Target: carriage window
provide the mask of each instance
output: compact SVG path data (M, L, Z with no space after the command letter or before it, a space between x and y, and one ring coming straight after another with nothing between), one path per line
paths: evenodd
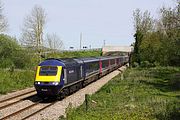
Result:
M99 69L99 62L93 62L91 63L87 63L86 68L87 73L93 72Z
M102 61L102 68L105 68L109 66L109 60L106 60Z
M111 65L115 64L115 59L111 59L110 62Z
M55 66L42 66L40 69L39 75L42 76L56 76L57 72L57 67Z

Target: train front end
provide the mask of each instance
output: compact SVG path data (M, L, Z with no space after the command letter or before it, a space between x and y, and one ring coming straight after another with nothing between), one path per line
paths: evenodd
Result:
M53 96L57 96L63 87L64 85L64 80L63 69L64 65L61 61L54 59L49 59L44 61L38 65L35 78L34 85L37 92L38 96L42 97Z

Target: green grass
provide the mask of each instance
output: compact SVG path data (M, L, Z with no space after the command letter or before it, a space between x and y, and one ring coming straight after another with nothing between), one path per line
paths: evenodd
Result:
M10 70L4 70L0 69L0 94L5 94L12 91L20 89L24 89L24 88L33 86L34 75L34 71L26 70L16 70L13 72L8 71Z
M92 57L101 56L101 51L96 50L98 51L95 50L93 51L71 51L67 52L69 51L60 53L53 53L55 54L52 53L47 55L47 57L63 58L67 58L80 57Z
M103 87L95 94L91 96L88 96L87 105L84 103L78 108L68 108L67 113L67 119L70 120L119 120L123 119L136 120L172 120L172 119L176 120L180 119L180 78L180 68L166 67L161 67L157 68L144 69L138 68L129 69L123 74L123 78L120 74Z

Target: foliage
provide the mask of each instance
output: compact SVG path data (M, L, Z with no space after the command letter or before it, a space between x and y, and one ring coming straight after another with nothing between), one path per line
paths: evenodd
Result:
M134 34L135 40L133 57L133 62L138 62L140 65L142 61L148 61L151 63L158 63L161 65L168 66L166 65L180 66L180 30L179 28L180 24L179 19L180 21L180 2L177 2L177 6L174 8L161 8L160 11L160 17L157 19L153 19L147 11L143 12L145 13L140 12L140 10L136 10L134 13L134 21L135 21L134 25L136 33Z
M101 119L106 120L125 120L123 119L136 120L140 119L143 120L150 120L154 119L167 120L171 119L172 120L180 119L180 114L179 112L180 104L179 100L180 88L175 88L173 84L171 84L171 77L180 72L180 68L166 67L158 67L154 68L147 69L141 68L135 68L127 70L124 74L124 79L122 80L120 74L99 90L96 94L89 96L88 106L88 110L86 110L86 104L84 103L78 108L74 108L70 110L67 115L68 120L97 120Z
M101 51L97 50L98 51L94 50L92 51L67 51L61 52L51 53L46 55L47 58L72 58L87 57L94 57L101 56Z
M22 89L33 86L34 74L35 74L34 71L26 70L17 70L17 69L13 71L11 70L4 69L0 69L0 94L3 94L13 91L13 90Z
M132 67L139 67L139 63L135 62L133 62L132 65Z
M136 33L134 34L135 40L134 50L133 61L135 61L139 63L140 65L141 59L140 52L140 48L139 48L145 35L151 30L152 30L153 26L153 19L151 17L149 12L147 11L143 12L145 13L140 13L142 12L138 9L136 9L133 14L134 18L134 26Z
M26 68L30 69L34 69L34 65L35 67L39 62L39 57L34 49L35 48L28 47L24 47L22 48L16 41L16 39L9 36L8 35L0 34L0 62L0 68L9 68L14 67L15 69L18 68L22 69ZM102 51L67 51L61 52L57 51L51 52L52 51L48 52L47 53L44 57L46 58L41 58L41 60L48 58L64 58L81 57L99 56L100 56Z
M141 63L141 67L146 68L153 67L153 64L149 63L149 61L142 61Z
M28 64L26 63L30 63L30 59L28 58L30 58L27 54L25 50L24 50L17 44L16 39L10 37L10 36L2 34L0 34L0 57L1 55L0 59L1 63L0 61L0 68L8 68L12 66L13 66L17 68L23 68Z

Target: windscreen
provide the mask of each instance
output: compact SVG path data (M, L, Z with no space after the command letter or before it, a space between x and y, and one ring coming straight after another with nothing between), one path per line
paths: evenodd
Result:
M57 69L59 69L55 66L41 66L39 74L41 76L56 76L57 74Z

